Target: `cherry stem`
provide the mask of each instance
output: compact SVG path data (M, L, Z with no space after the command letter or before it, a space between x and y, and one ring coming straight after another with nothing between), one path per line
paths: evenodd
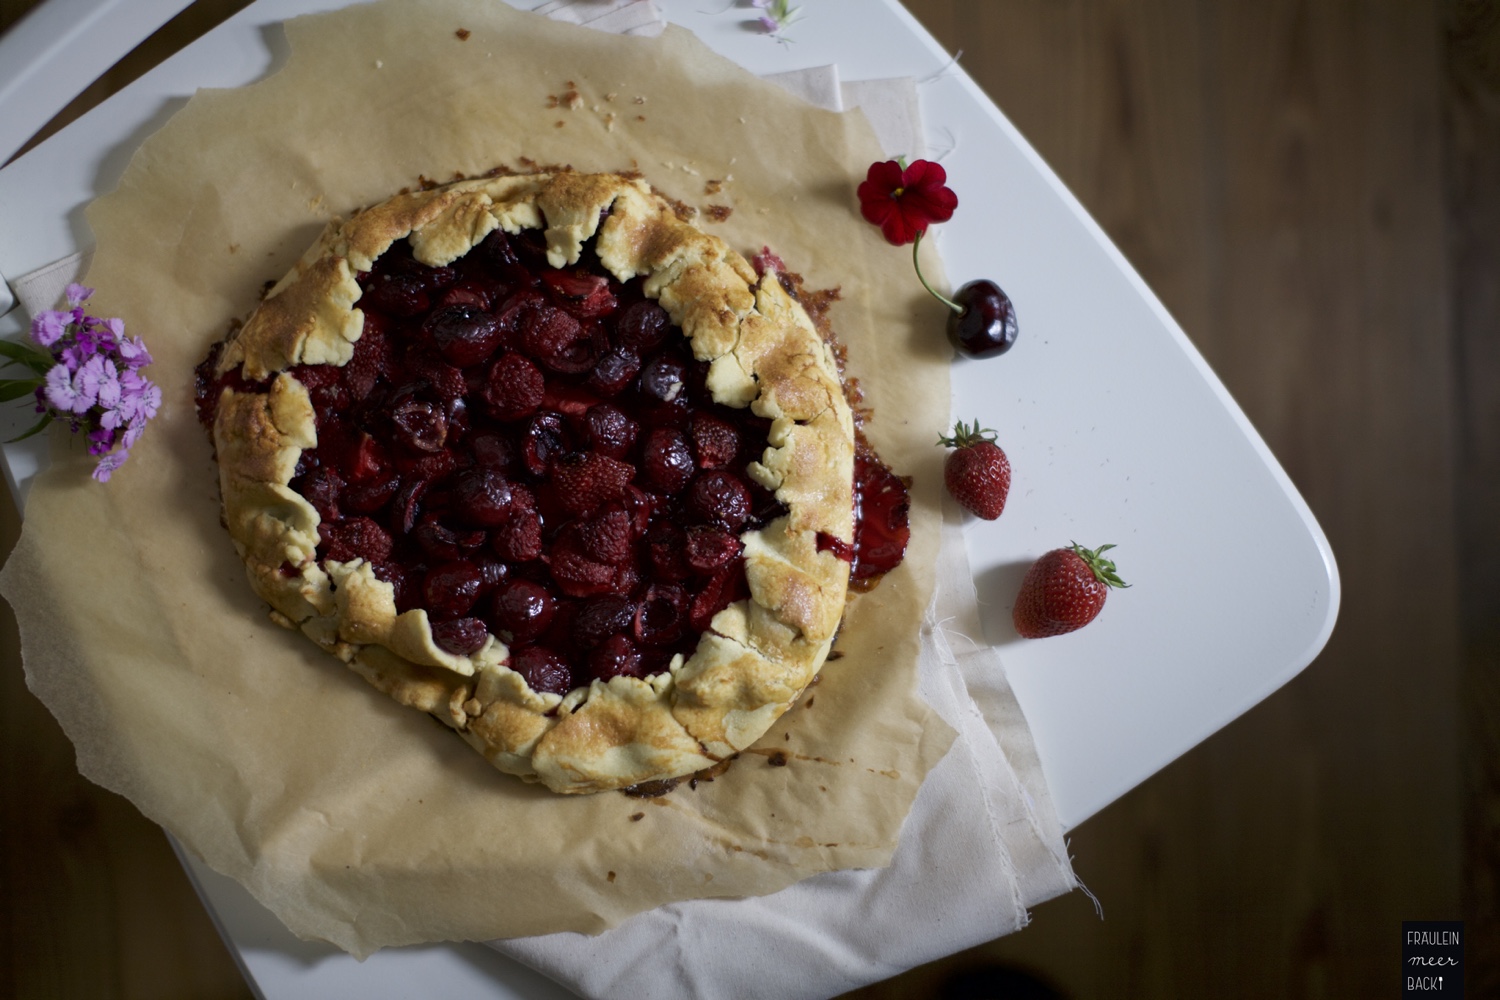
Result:
M954 312L961 315L964 311L964 307L951 300L934 289L928 282L922 273L918 257L918 253L922 238L925 234L925 230L916 235L913 244L913 263L919 280L930 295L947 306Z

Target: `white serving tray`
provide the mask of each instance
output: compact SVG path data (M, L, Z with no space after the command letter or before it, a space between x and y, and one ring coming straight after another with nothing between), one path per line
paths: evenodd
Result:
M844 81L907 75L918 80L923 118L962 204L953 220L932 230L954 284L984 276L1002 283L1017 305L1022 330L1018 345L1001 360L954 362L954 414L996 429L1016 471L1010 501L999 522L970 521L966 537L990 642L997 646L1032 730L1062 824L1073 828L1268 695L1310 663L1331 635L1341 590L1331 549L1311 513L1249 422L1161 304L1063 185L978 87L895 0L817 0L781 43L747 28L755 10L729 0L657 0L667 18L695 32L710 47L758 74L836 63ZM294 15L344 6L343 0L260 0L0 172L0 275L14 277L92 245L81 215L85 203L113 187L135 147L200 87L240 86L271 72L285 53L276 24ZM236 883L183 858L251 981L268 997L432 995L566 997L566 991L477 945L387 950L360 964L331 949L296 941ZM1075 539L1091 548L1109 541L1130 589L1113 593L1103 616L1080 633L1039 641L1019 640L1009 622L1010 604L1028 563L1045 551ZM6 472L21 493L42 459L38 445L5 446ZM18 310L0 318L0 336L20 336L25 321ZM160 23L162 3L154 0L138 16ZM124 10L126 0L95 0L95 7Z

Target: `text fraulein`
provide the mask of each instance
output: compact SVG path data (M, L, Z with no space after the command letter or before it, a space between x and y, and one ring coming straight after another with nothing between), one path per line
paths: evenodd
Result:
M1428 931L1408 930L1406 936L1406 943L1410 945L1455 946L1460 943L1460 931Z

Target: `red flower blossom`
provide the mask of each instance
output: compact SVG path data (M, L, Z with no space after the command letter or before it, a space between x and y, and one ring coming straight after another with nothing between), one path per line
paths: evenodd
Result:
M866 179L857 189L863 218L880 227L886 240L896 246L912 243L925 233L929 223L949 221L957 205L957 196L946 185L946 172L942 166L934 162L919 159L904 168L898 161L877 162L870 166Z
M949 309L946 333L960 354L973 358L991 357L1008 351L1018 334L1014 308L1008 296L995 283L985 280L970 281L948 297L933 287L921 273L920 244L931 222L948 222L957 207L957 195L946 186L946 171L937 163L919 159L908 166L898 161L876 162L869 167L866 180L856 189L864 219L880 227L886 240L896 247L911 243L914 270L926 291Z

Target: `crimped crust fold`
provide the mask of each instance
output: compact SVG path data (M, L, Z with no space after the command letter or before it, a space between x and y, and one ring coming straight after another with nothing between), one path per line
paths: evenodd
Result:
M330 226L220 353L219 376L237 369L243 386L222 389L214 428L225 520L254 587L282 623L297 627L397 701L430 713L459 732L496 767L561 792L588 792L692 773L749 746L791 705L824 662L844 611L850 565L819 544L819 535L853 543L854 422L829 347L773 271L761 275L722 241L691 226L639 178L559 172L476 179L398 196ZM316 419L307 391L288 369L304 364L347 364L363 329L356 276L404 237L422 263L442 267L463 256L495 229L545 228L550 265L574 264L590 238L603 266L622 282L638 277L689 339L696 358L710 362L708 385L714 400L773 420L767 450L747 471L786 505L786 515L742 536L750 597L720 611L692 654L651 679L620 677L576 689L565 697L532 691L507 664L509 651L497 635L471 656L455 656L436 645L425 611L397 614L394 592L364 560L318 563L319 513L290 487L301 451L317 444Z

